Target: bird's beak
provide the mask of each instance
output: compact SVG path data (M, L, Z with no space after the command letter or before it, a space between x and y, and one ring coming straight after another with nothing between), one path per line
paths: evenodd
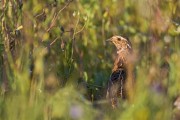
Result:
M111 42L112 40L112 38L108 39L107 38L106 42Z

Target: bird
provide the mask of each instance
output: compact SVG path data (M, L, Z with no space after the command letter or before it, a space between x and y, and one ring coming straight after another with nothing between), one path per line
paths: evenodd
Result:
M127 81L129 73L129 65L131 61L132 49L132 45L128 38L123 38L125 37L114 35L116 36L114 36L107 40L105 40L111 42L115 45L117 53L116 56L114 64L110 78L108 82L107 89L106 98L109 99L113 109L118 107L118 98L122 99L123 100L127 99L128 95L127 86Z

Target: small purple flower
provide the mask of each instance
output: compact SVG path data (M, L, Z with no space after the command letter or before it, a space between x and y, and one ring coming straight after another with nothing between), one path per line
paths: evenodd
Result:
M70 117L73 119L78 119L82 117L83 111L81 106L77 105L73 105L72 107L71 105L70 112Z

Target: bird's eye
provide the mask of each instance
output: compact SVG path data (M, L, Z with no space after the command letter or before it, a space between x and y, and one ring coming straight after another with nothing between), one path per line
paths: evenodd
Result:
M118 38L116 39L119 41L122 39Z

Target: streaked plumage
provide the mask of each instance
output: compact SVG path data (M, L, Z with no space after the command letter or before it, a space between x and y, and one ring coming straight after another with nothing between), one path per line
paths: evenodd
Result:
M107 40L110 41L116 46L117 50L117 56L114 65L113 70L112 68L112 73L109 80L108 85L107 93L106 97L110 100L113 108L116 108L118 104L118 98L125 99L127 98L126 84L128 73L128 67L129 61L132 51L132 47L130 41L120 36L114 36L111 38Z

